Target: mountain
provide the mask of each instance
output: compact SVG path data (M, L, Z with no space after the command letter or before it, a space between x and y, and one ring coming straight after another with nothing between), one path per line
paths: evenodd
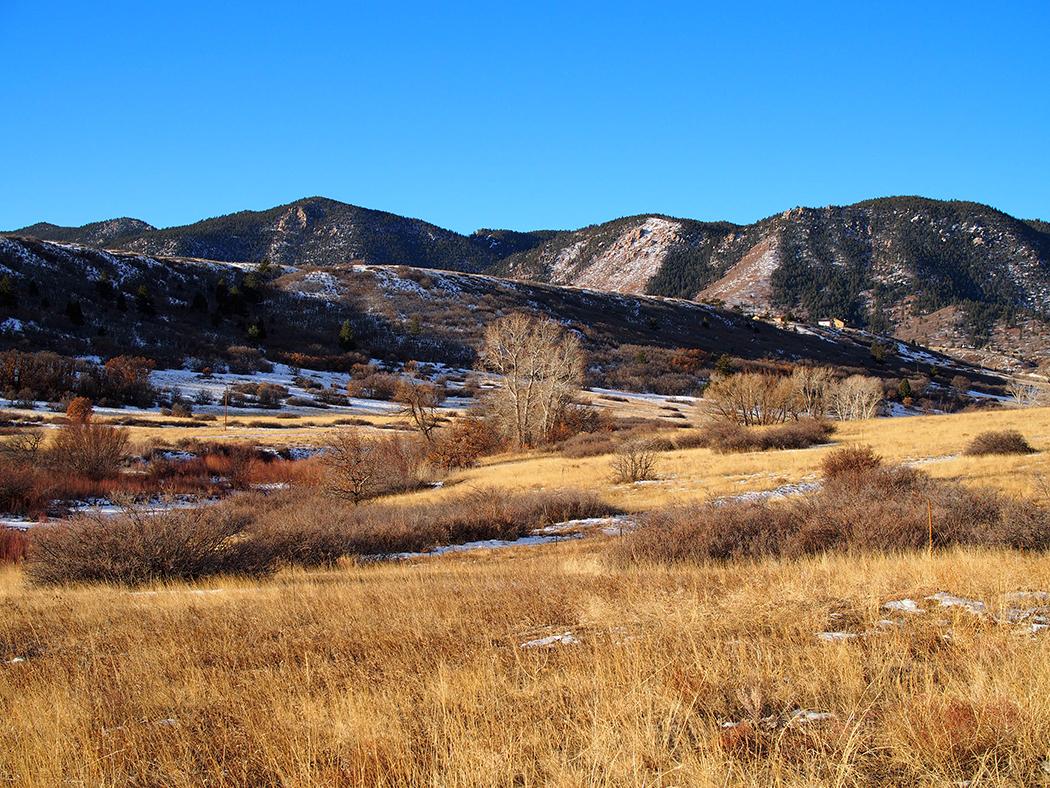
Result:
M136 231L110 235L103 239L92 224L81 228L61 228L41 223L14 231L13 235L107 247L157 256L175 256L227 262L259 262L264 260L283 265L327 266L356 261L372 264L406 264L418 267L470 271L482 270L505 256L528 249L547 238L551 233L523 233L511 231L480 231L469 237L417 220L319 197L311 197L263 211L243 211L183 226L159 229L144 224Z
M874 199L847 206L796 208L748 225L698 221L653 214L628 217L571 231L479 230L467 236L418 220L316 197L263 211L244 211L179 227L156 229L135 220L116 220L74 229L38 224L16 231L17 235L132 251L145 255L304 266L334 266L354 261L487 274L638 295L645 294L711 302L755 315L785 315L810 322L828 318L932 346L984 363L1010 367L1050 352L1050 224L1037 220L1021 220L979 203L900 197Z
M629 217L563 234L501 260L491 271L507 276L720 303L753 314L786 314L811 322L834 317L851 325L889 333L964 354L980 351L1019 356L1046 355L1050 350L1050 224L1035 220L1023 221L981 204L895 196L842 207L796 208L749 225L707 223L656 215Z
M433 361L469 367L491 320L513 311L544 313L577 332L600 368L613 364L617 353L648 371L643 385L654 385L655 361L636 362L639 357L652 359L657 350L699 349L710 363L723 354L773 364L803 360L886 377L921 373L948 379L957 372L985 385L1002 385L983 371L899 342L888 342L881 358L872 353L872 335L793 326L773 327L734 312L686 300L640 295L627 295L460 272L355 263L321 266L254 267L192 258L160 257L13 237L0 238L0 272L13 284L0 303L0 348L48 349L67 354L110 356L120 354L148 356L166 366L181 365L187 357L207 360L228 358L241 345L261 346L271 359L290 359L297 353L311 360L303 366L342 368L371 357ZM349 360L339 339L344 321L350 321L357 358Z
M28 226L14 232L19 235L57 241L69 242L102 247L116 245L123 240L157 229L143 221L132 218L124 217L91 223L78 227L65 227L43 222Z

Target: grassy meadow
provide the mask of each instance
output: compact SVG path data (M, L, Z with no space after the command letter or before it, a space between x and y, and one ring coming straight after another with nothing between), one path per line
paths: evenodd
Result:
M622 536L596 534L552 544L372 563L345 560L330 568L282 570L268 578L229 578L141 586L34 586L18 565L0 570L0 785L654 785L1029 785L1050 782L1050 634L1011 619L1021 592L1050 591L1050 554L975 547L886 554L837 554L714 563L624 564L610 559L610 550ZM655 483L613 485L608 456L571 459L555 454L502 455L450 476L443 487L386 498L391 504L436 503L469 490L581 490L625 511L635 512L817 479L829 447L719 455L705 448L660 452ZM1050 445L1050 408L841 423L831 439L835 445L866 444L890 461L912 462L934 477L1047 500L1045 451ZM978 431L1018 428L1040 453L1014 456L959 457ZM925 599L943 591L983 610ZM912 599L921 613L882 607Z

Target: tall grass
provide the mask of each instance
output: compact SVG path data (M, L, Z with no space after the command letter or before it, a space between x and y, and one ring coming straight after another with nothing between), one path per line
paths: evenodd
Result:
M15 785L737 785L1038 785L1050 735L1049 641L968 613L937 610L850 642L826 643L814 634L828 629L877 630L885 600L922 596L942 589L982 600L998 612L1008 591L1046 587L1050 557L973 548L933 554L819 558L722 565L609 568L590 554L586 540L536 552L282 574L271 581L213 580L206 586L156 585L143 596L112 588L25 588L16 572L0 572L0 711L0 776ZM568 631L578 643L522 650L523 642ZM799 709L831 715L816 722L791 722Z

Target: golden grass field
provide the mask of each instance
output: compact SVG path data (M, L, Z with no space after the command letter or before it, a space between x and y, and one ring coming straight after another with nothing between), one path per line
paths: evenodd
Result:
M926 555L844 556L699 566L615 567L602 555L608 536L551 545L444 556L403 563L282 572L270 580L215 580L195 586L36 588L14 567L0 572L0 785L660 785L956 785L1033 785L1050 782L1050 635L998 622L1009 592L1050 590L1050 556L960 549ZM497 458L459 475L451 487L400 498L439 498L470 486L513 489L580 487L631 510L781 485L815 475L826 448L720 456L700 448L659 455L665 483L617 487L609 481L609 457L570 460L553 455ZM981 429L1018 428L1041 451L1050 447L1050 408L839 424L835 443L868 443L889 460L939 459L922 466L933 475L1045 497L1046 455L950 459ZM940 590L984 601L988 617L922 600ZM905 597L919 601L927 613L897 617L879 609L884 602ZM523 650L525 641L571 632L577 643ZM833 629L863 635L843 642L823 642L816 633ZM799 710L831 715L809 722L791 718ZM878 626L888 616L902 624Z

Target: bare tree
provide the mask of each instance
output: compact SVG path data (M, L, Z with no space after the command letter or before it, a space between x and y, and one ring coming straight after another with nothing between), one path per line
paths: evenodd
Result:
M415 426L428 442L432 441L434 431L441 420L440 407L446 397L444 388L427 383L416 383L402 379L395 388L394 399L403 405L402 413L410 418Z
M1015 402L1018 406L1023 408L1034 407L1043 404L1046 400L1046 390L1041 386L1033 382L1016 380L1010 382L1006 388L1007 393Z
M836 417L840 420L852 420L872 418L876 416L883 397L883 386L877 378L858 375L852 375L831 387L831 398Z
M43 430L34 429L17 433L0 445L0 454L15 463L29 465L35 464L42 454L45 434Z
M326 442L325 450L320 456L325 467L324 490L331 496L350 501L355 505L368 498L373 497L381 486L379 454L376 441L363 439L356 430L339 430L330 434Z
M725 418L748 426L776 424L782 423L799 410L794 381L789 377L750 372L716 378L704 391L704 399L712 403L717 412Z
M834 383L834 372L830 367L807 366L797 366L794 371L791 378L801 411L815 418L822 419L827 415L828 407L829 391Z
M582 380L584 363L583 353L579 340L555 321L519 313L499 319L488 327L481 356L483 365L501 377L499 395L492 407L514 443L519 446L535 446L548 440L564 410L578 390Z

